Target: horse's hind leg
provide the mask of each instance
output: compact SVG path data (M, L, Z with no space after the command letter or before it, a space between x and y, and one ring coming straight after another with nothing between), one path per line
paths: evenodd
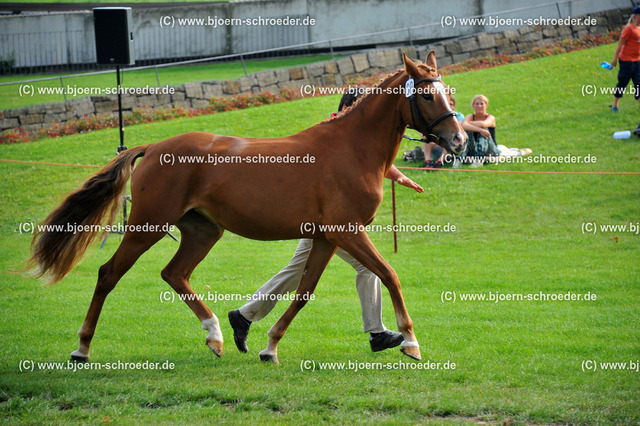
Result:
M90 345L102 307L108 294L112 291L120 279L133 265L141 255L163 237L165 233L160 232L148 233L135 233L127 232L118 248L110 260L99 269L99 276L90 306L85 319L78 333L79 339L79 348L70 355L73 361L86 362L89 358Z
M319 279L335 251L337 247L325 240L314 240L312 248L309 254L301 281L296 292L296 296L288 308L277 322L272 327L268 333L269 340L267 348L260 352L260 359L265 362L269 361L278 364L277 351L277 345L295 316L304 306L315 289Z
M223 229L214 224L198 213L192 210L184 215L176 225L181 230L181 242L178 250L171 261L162 271L162 277L183 299L201 321L203 329L210 331L205 343L217 356L221 356L223 348L223 339L218 319L192 289L188 281L194 269L204 258L213 246L221 237L223 233Z

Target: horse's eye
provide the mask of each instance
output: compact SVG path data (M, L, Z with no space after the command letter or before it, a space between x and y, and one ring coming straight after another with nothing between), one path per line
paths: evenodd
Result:
M432 94L421 94L422 98L429 102L433 102L434 98Z

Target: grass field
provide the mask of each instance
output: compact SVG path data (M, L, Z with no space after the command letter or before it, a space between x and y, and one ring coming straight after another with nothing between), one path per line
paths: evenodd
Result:
M154 69L150 69L130 71L125 70L122 74L122 86L126 88L151 86L156 88L159 79L160 86L177 86L187 82L235 79L245 76L241 61L233 61L199 65L186 65L162 68L158 68L158 79ZM54 102L61 102L65 100L63 94L51 94L46 92L47 88L62 88L61 83L59 79L29 83L0 86L0 110L9 109ZM332 55L315 55L287 58L252 60L245 60L246 69L248 74L266 70L298 66L330 60ZM114 73L77 77L67 77L63 74L63 84L69 94L67 100L80 96L73 96L71 91L112 88L116 88L116 77ZM19 75L13 76L0 77L0 83L17 82L52 77L49 75ZM33 86L33 96L30 91L20 90L20 86Z
M630 367L640 359L640 242L637 232L599 229L595 234L583 232L584 224L636 226L640 220L638 175L509 174L405 171L427 189L423 195L397 187L398 221L406 225L433 224L457 226L452 233L399 233L399 253L394 254L391 233L371 233L372 240L398 273L423 355L422 365L455 363L455 369L415 369L415 363L395 350L371 353L361 327L361 315L352 271L344 262L334 259L320 281L315 298L300 313L279 345L280 366L261 364L257 352L266 346L266 332L288 305L282 302L262 321L251 326L248 355L236 351L225 312L241 305L238 301L206 302L220 318L226 342L224 357L216 359L204 344L206 334L191 311L182 302L161 302L169 288L158 275L178 246L166 237L143 256L107 299L92 343L92 363L173 362L172 370L121 369L77 371L48 368L40 362L65 362L77 345L76 333L88 309L98 269L113 253L121 237L110 236L104 249L91 249L79 266L59 284L50 288L8 271L15 270L28 255L30 236L19 233L22 223L39 222L71 190L80 185L94 169L0 163L4 178L0 184L0 297L2 356L0 363L0 414L4 423L51 423L116 421L123 423L258 423L271 422L310 423L329 422L352 423L492 422L503 423L637 424L640 420L640 373ZM531 147L537 156L595 156L596 164L534 164L485 166L482 170L638 172L639 139L613 141L612 132L636 127L639 107L629 96L622 100L620 114L609 113L609 96L582 96L583 85L612 86L616 75L599 69L599 62L612 54L612 45L595 49L447 77L446 82L456 87L459 110L469 114L471 97L481 92L490 98L489 110L498 118L498 141L508 146ZM276 136L294 133L324 119L338 104L336 96L128 128L126 132L128 146L147 143L192 130L247 136ZM255 242L227 233L194 273L191 281L196 292L232 296L251 293L289 261L297 242ZM0 158L101 165L113 157L118 138L116 129L0 148ZM461 301L463 294L593 294L595 301ZM390 183L386 182L384 199L374 224L391 225ZM383 288L385 324L395 328L390 299ZM366 363L381 363L386 369L364 368ZM616 370L603 363L627 363ZM413 144L405 141L398 156ZM442 299L456 293L456 302Z

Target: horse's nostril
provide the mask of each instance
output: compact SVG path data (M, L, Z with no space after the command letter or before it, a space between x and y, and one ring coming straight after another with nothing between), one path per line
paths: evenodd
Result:
M453 142L455 146L460 146L464 145L465 141L463 137L460 133L458 133L454 136L453 141Z

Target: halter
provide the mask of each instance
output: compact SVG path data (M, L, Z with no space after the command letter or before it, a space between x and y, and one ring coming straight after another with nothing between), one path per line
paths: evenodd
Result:
M436 139L440 139L439 136L432 133L433 128L439 124L440 122L449 117L455 117L456 113L453 111L447 111L441 114L429 123L424 117L417 105L415 90L409 95L410 102L412 123L416 125L415 115L417 115L420 126L424 128L427 131L422 131L418 129L427 138L432 137ZM427 82L441 82L441 77L439 74L437 78L423 78L414 82L414 88L418 86L420 83Z

